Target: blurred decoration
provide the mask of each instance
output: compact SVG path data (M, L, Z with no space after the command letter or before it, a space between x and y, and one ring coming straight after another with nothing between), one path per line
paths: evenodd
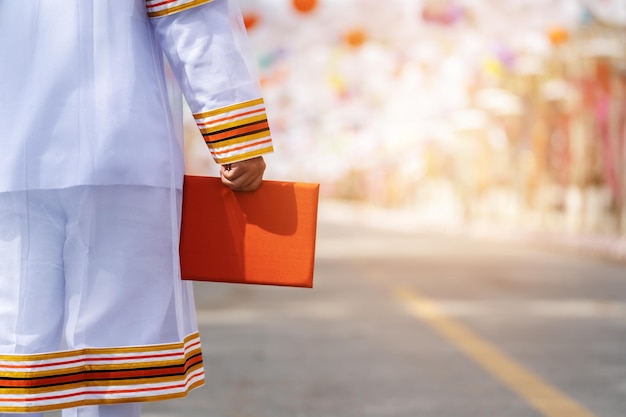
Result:
M541 97L548 102L559 102L567 105L567 108L571 108L578 104L578 100L580 99L580 94L574 85L561 78L553 78L548 80L540 86Z
M523 111L522 103L519 97L512 93L504 89L498 88L485 88L476 92L475 96L476 106L496 115L520 115Z
M581 43L582 53L583 57L590 58L608 58L618 60L626 58L626 37L620 38L594 37L596 38L588 39ZM626 33L622 32L625 37Z
M473 222L572 234L626 234L626 25L624 0L327 0L241 0L262 81L277 153L268 157L267 178L321 182L324 198L347 198L408 211L433 226Z
M347 90L347 84L340 69L344 53L338 48L333 51L327 70L327 85L329 86L334 97L339 101L346 98Z
M302 13L310 13L314 11L317 7L318 5L318 0L292 0L293 7L299 12Z
M367 36L364 30L359 28L355 28L348 31L345 35L345 40L348 45L355 48L362 46L367 40Z
M483 60L482 66L485 73L493 77L498 79L502 77L504 73L504 67L501 61L498 57L494 56L489 56Z
M465 14L465 10L456 0L426 0L422 10L422 18L425 22L443 25L452 25L462 20Z
M502 66L508 70L512 70L514 67L516 56L515 52L506 44L502 43L498 43L494 48L494 53L497 58Z
M259 14L253 11L246 11L243 15L243 19L245 27L248 31L252 29L259 23L260 19Z
M565 28L558 26L554 26L548 29L548 36L552 45L557 46L563 44L568 40L569 36L568 32Z
M593 14L589 8L590 7L584 6L583 7L583 11L581 12L580 21L580 25L584 27L584 26L593 24L594 22L594 18Z
M581 0L586 6L593 16L606 23L619 26L626 27L626 5L623 0Z
M612 80L612 75L613 69L611 65L609 60L605 59L597 59L595 67L595 78L600 88L603 93L609 93L611 88Z
M258 64L261 70L271 70L287 53L285 49L279 47L270 51L259 57Z

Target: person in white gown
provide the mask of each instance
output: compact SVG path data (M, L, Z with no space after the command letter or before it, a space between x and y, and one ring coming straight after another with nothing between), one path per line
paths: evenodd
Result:
M260 185L265 167L262 155L274 151L262 95L247 48L241 13L234 0L0 0L0 255L0 416L19 414L40 416L46 411L63 409L63 417L139 417L142 402L182 397L205 381L191 285L180 280L178 245L184 167L180 87L216 162L220 165L223 184L237 191L253 191Z

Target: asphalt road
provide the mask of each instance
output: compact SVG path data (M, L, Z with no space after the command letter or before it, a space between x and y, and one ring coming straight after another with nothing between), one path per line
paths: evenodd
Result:
M580 417L626 417L626 265L570 252L525 245L375 230L346 224L320 223L314 290L213 284L197 285L197 298L208 383L183 400L144 405L144 417Z

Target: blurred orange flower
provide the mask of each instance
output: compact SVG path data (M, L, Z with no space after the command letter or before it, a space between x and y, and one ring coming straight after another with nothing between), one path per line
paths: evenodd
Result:
M361 28L356 28L349 31L345 34L345 39L346 43L352 47L360 47L367 39L367 35Z
M293 0L293 7L298 11L303 13L307 13L311 12L317 7L318 1L316 0Z

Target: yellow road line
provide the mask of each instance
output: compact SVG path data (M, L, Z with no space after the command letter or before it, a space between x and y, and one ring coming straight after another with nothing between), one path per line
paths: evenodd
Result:
M436 303L412 290L404 288L396 288L395 292L398 297L408 308L411 313L431 327L480 365L493 376L503 383L520 396L546 417L597 417L591 412L563 393L518 363L496 347L478 336L456 321L446 316Z

